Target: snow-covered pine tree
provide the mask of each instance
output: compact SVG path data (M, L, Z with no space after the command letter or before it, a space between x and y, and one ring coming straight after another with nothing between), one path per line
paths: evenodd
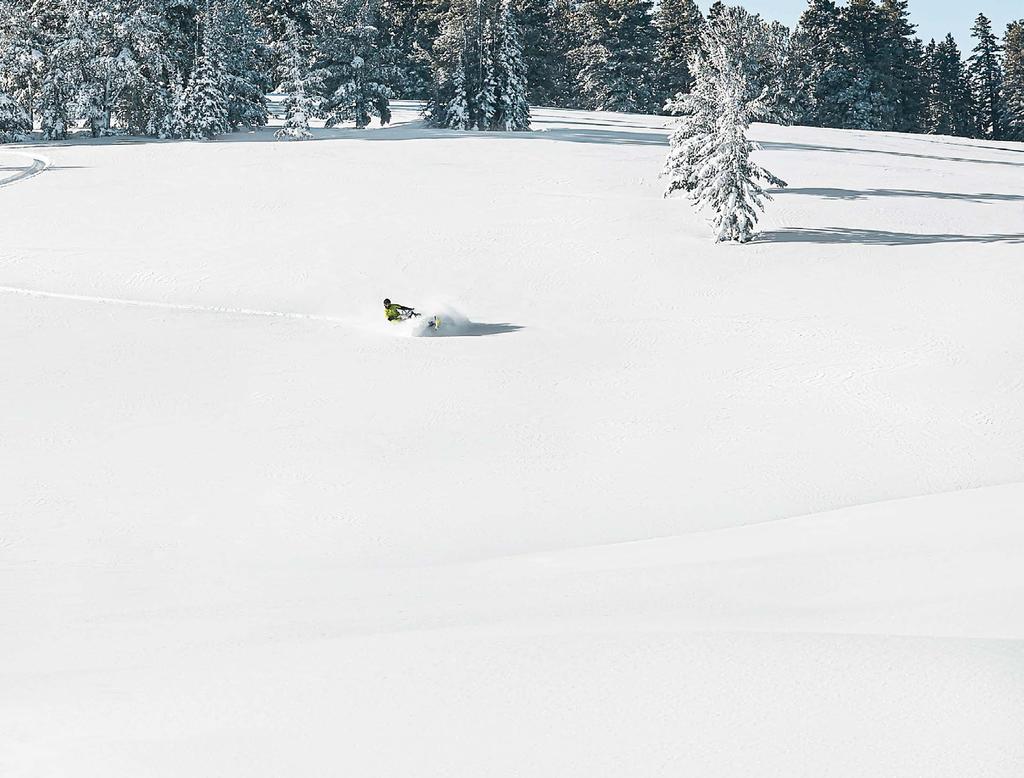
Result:
M218 36L218 28L213 24L214 14L212 5L208 5L200 18L200 43L199 54L185 91L186 112L184 125L181 129L181 135L186 138L208 140L231 131L228 119L228 103L224 88L225 81L222 66L222 42Z
M218 40L217 53L223 89L227 105L227 122L232 132L242 126L253 128L265 126L269 117L265 95L270 86L268 78L271 55L267 31L260 28L246 0L214 0L210 7L210 25L213 36Z
M33 113L38 84L41 63L43 59L37 34L32 25L28 5L20 0L0 0L0 91L15 101L25 115L30 129L33 124Z
M113 99L119 87L117 30L122 11L116 0L93 0L89 2L71 0L67 4L67 42L76 47L76 52L79 87L72 109L76 117L86 121L93 137L98 137L112 127Z
M960 50L951 33L941 42L932 41L926 50L927 64L926 69L929 79L927 118L927 131L932 134L962 136L970 136L973 130L971 93Z
M1000 58L1002 49L997 38L993 32L990 20L983 14L979 14L972 29L972 35L976 38L977 43L969 60L967 76L971 88L973 104L976 112L975 119L975 133L980 138L1000 139L1003 135L1002 127L1004 114L1003 97L1003 72Z
M169 99L170 113L167 120L168 133L162 137L185 137L189 117L188 90L180 73L175 72L169 88Z
M48 140L60 140L67 137L71 127L82 83L82 64L84 59L81 42L73 36L69 23L68 5L60 0L35 0L30 8L31 21L38 37L41 55L39 83L36 97L43 137Z
M450 78L450 98L443 106L443 114L440 125L447 128L461 130L469 130L473 125L466 84L466 70L460 53L454 65Z
M279 69L280 83L277 90L286 94L284 103L285 111L285 125L274 134L280 140L304 140L312 137L308 122L320 113L321 99L318 94L322 84L321 74L313 69L310 56L306 52L306 45L298 24L289 18L285 23L286 35L279 45L280 64Z
M16 101L4 92L0 90L0 143L18 142L26 139L31 127L28 115Z
M294 23L302 39L308 39L312 33L311 8L320 0L252 0L252 9L256 20L260 27L267 30L271 39L276 43L285 40L289 34L289 23ZM172 2L181 2L181 0L172 0ZM187 3L195 0L183 0Z
M1008 138L1013 140L1024 141L1024 20L1012 22L1008 25L1004 39L1005 124L1005 131Z
M113 25L108 28L102 44L100 70L103 74L105 115L104 123L107 128L115 124L133 134L169 137L174 133L171 118L173 103L170 87L174 68L169 52L171 36L170 23L163 4L157 0L107 0Z
M579 10L577 0L551 0L547 42L551 55L547 64L547 77L550 83L547 92L537 96L531 95L531 103L576 108L582 107L583 100L578 87L578 76L581 66L580 55L584 48L586 38L583 17ZM534 81L530 70L531 93ZM528 58L531 52L527 49Z
M493 28L490 19L484 19L483 24L480 55L482 62L483 77L478 91L474 98L476 119L476 129L483 131L495 129L495 121L498 111L498 64L496 60L496 47Z
M185 123L181 130L182 137L194 139L211 139L229 131L227 102L223 92L221 78L214 59L205 53L201 53L185 91L186 110Z
M704 20L702 13L694 0L661 0L657 8L655 19L658 36L655 58L657 73L658 100L662 105L677 94L690 92L693 80L689 68L689 60L698 47Z
M919 126L923 112L924 85L921 76L923 65L923 49L910 22L906 0L882 0L881 6L873 0L853 0L843 7L832 0L811 0L797 27L793 43L793 72L799 121L820 126L865 129L912 129Z
M724 7L703 32L700 50L691 63L696 82L691 94L679 96L670 106L681 115L673 136L664 174L670 179L667 194L684 190L697 207L708 206L712 211L718 241L748 242L753 236L759 212L771 197L761 184L783 187L786 183L749 159L754 146L745 135L752 120L770 118L771 110L764 100L768 89L759 89L750 75L755 66L746 60L748 48L766 34L763 21L738 7Z
M583 0L579 10L585 32L585 42L577 56L580 62L579 89L585 106L593 109L645 113L651 113L660 109L654 67L656 36L650 0Z
M840 9L839 41L836 66L831 73L831 91L835 98L831 106L831 113L825 117L824 125L841 128L878 130L891 128L894 121L896 99L890 57L893 42L885 39L885 20L874 0L851 0L848 5Z
M478 96L481 92L486 74L486 63L483 58L482 38L484 15L482 6L474 0L453 0L442 21L439 34L432 47L431 57L434 82L432 94L423 113L432 126L466 130L479 126Z
M496 114L492 121L492 128L507 131L524 131L530 128L530 112L528 96L528 74L516 15L509 0L502 0L499 7L495 48L493 59L498 100Z
M391 90L401 97L423 99L429 98L433 86L431 62L428 54L438 36L443 7L439 2L412 2L408 0L376 0L375 9L378 22L378 43L384 63L388 70L388 83Z
M528 100L537 104L553 104L558 73L566 67L564 61L569 50L557 46L557 37L553 23L555 4L552 0L515 0L512 10L516 18L526 71L530 74Z
M393 93L389 82L398 78L396 67L388 64L381 43L377 6L366 0L342 0L341 2L321 4L311 15L316 45L316 68L322 75L327 96L323 108L327 128L350 120L358 128L365 128L374 116L379 116L382 125L390 121L390 103Z

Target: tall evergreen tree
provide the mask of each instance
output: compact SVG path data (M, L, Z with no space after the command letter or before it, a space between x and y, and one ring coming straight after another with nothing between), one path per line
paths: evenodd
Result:
M577 86L577 79L579 71L579 52L583 49L585 38L583 21L575 0L551 0L549 25L547 31L547 45L551 54L546 65L548 84L544 93L535 96L531 92L531 102L573 108L581 107L582 101ZM530 83L534 83L531 70Z
M496 57L496 42L492 25L490 19L484 19L481 38L481 48L480 53L482 65L483 75L479 82L479 88L474 99L474 103L476 114L476 121L475 125L478 130L488 130L493 128L498 111L498 79Z
M748 55L767 34L762 20L738 7L726 7L710 21L702 35L701 50L695 61L695 83L692 93L678 96L671 104L674 111L682 115L672 136L665 174L669 179L667 194L684 190L697 207L710 207L718 241L748 242L753 236L759 212L770 197L762 183L783 187L785 183L749 159L754 146L745 135L752 121L771 117L771 109L762 98L766 91L750 76L761 66Z
M978 137L1000 139L1003 135L1003 73L1000 59L1002 48L993 32L990 20L983 14L979 14L972 29L972 33L977 42L969 62L967 74L971 89L975 114L975 131Z
M75 105L79 97L81 85L81 63L86 59L81 42L73 36L67 4L54 0L34 0L30 10L31 21L36 33L42 55L37 100L43 137L48 140L58 140L66 138L71 128Z
M304 140L311 137L309 121L320 113L321 100L319 93L322 86L321 74L313 69L312 62L299 26L295 21L288 19L285 23L285 38L278 44L280 63L278 70L280 79L278 91L285 93L285 125L274 134L279 140Z
M661 0L656 13L656 22L658 37L655 59L657 74L658 101L662 104L679 93L686 93L691 90L693 78L688 65L691 57L696 54L704 22L702 13L694 0Z
M927 48L926 57L928 61L926 68L929 78L927 121L927 132L941 135L970 136L973 130L971 93L960 50L951 33L941 42L932 41Z
M486 64L483 57L483 8L472 0L453 0L441 24L439 34L432 47L431 53L433 77L432 93L424 112L430 125L454 129L468 129L478 126L478 98L483 88Z
M0 91L0 143L5 143L21 141L26 138L31 129L28 115L19 103L2 91Z
M237 130L241 126L252 128L266 126L269 117L265 95L270 88L269 73L271 54L267 30L261 28L246 0L214 0L210 7L210 24L211 36L216 42L216 58L219 63L222 86L227 105L227 122L231 130Z
M556 102L555 92L556 74L565 67L564 61L568 53L557 45L558 38L554 25L555 3L550 0L516 0L512 8L519 30L525 66L530 75L528 100L537 104L548 105Z
M379 17L376 5L365 0L343 0L338 2L322 5L312 16L316 45L315 64L322 74L326 96L323 108L327 127L350 121L358 128L365 128L374 116L378 116L382 125L390 122L390 103L393 93L390 83L398 80L396 66L389 64L390 59L382 49L382 39L379 33Z
M924 76L924 48L921 40L916 37L916 26L911 22L908 0L881 0L883 41L889 45L888 61L890 69L889 78L895 103L893 107L891 129L900 132L922 132L924 127L926 96L927 87Z
M839 99L836 84L838 80L841 18L839 9L834 0L810 0L808 7L802 14L794 34L792 78L797 96L795 103L796 121L804 124L820 126L827 123L828 117L838 112L833 104Z
M386 66L393 69L390 84L396 94L409 98L429 98L432 90L433 80L430 52L440 32L440 26L447 7L447 0L377 0L379 44Z
M649 0L585 0L580 7L586 41L579 53L581 63L579 87L585 107L603 110L648 113L659 109L654 72L654 60L656 37Z
M0 0L0 91L4 92L15 101L27 117L30 128L34 123L34 113L40 77L44 60L39 32L33 24L29 5L21 0Z
M456 129L505 130L526 130L529 125L529 109L527 99L528 77L515 11L509 0L503 0L486 6L473 0L453 0L433 47L434 91L425 111L428 121L435 126Z
M107 74L106 109L116 115L121 127L131 133L167 137L174 133L172 84L180 74L180 62L174 61L173 31L163 3L158 0L115 0L120 10L112 35L105 43L103 71ZM108 112L106 124L110 126L111 118Z
M528 71L523 51L517 19L510 0L504 0L500 3L493 60L493 74L498 97L497 110L491 124L492 129L508 131L521 131L529 129L530 115L528 96Z
M1024 20L1009 23L1004 38L1005 124L1005 131L1008 138L1024 142Z
M852 0L841 12L842 46L840 50L840 72L838 109L827 124L831 126L855 129L883 130L893 128L896 110L897 92L892 73L893 67L891 41L886 39L885 19L874 0Z

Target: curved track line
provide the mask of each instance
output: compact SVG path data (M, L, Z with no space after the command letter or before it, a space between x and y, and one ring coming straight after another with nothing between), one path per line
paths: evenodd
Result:
M31 164L23 170L5 179L0 179L0 188L19 182L26 180L42 172L50 166L50 161L46 158L35 154L17 151L0 150L0 155L6 154L24 157L31 160Z
M225 315L239 315L308 320L336 323L344 323L343 319L323 315L229 307L209 306L116 298L52 292L9 286L0 286L0 293L14 294L31 297L66 300L91 303L109 304L133 307L150 308L189 312L198 312Z

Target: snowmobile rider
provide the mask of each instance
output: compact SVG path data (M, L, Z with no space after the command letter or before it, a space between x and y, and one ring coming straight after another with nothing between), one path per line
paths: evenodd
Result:
M385 314L388 320L392 322L399 321L403 321L413 316L418 315L413 308L401 305L396 303L392 303L390 299L384 299Z

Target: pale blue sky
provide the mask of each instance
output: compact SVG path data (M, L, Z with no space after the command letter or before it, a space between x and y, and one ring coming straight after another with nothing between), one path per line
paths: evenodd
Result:
M910 0L910 9L913 20L918 26L918 35L926 42L931 38L939 39L951 31L963 48L970 48L970 29L978 13L983 12L992 20L994 30L1001 37L1009 20L1024 18L1024 0ZM769 19L776 19L791 27L795 26L800 15L807 6L807 0L725 0L728 5L738 4ZM700 4L705 11L712 4L709 0L701 0Z

